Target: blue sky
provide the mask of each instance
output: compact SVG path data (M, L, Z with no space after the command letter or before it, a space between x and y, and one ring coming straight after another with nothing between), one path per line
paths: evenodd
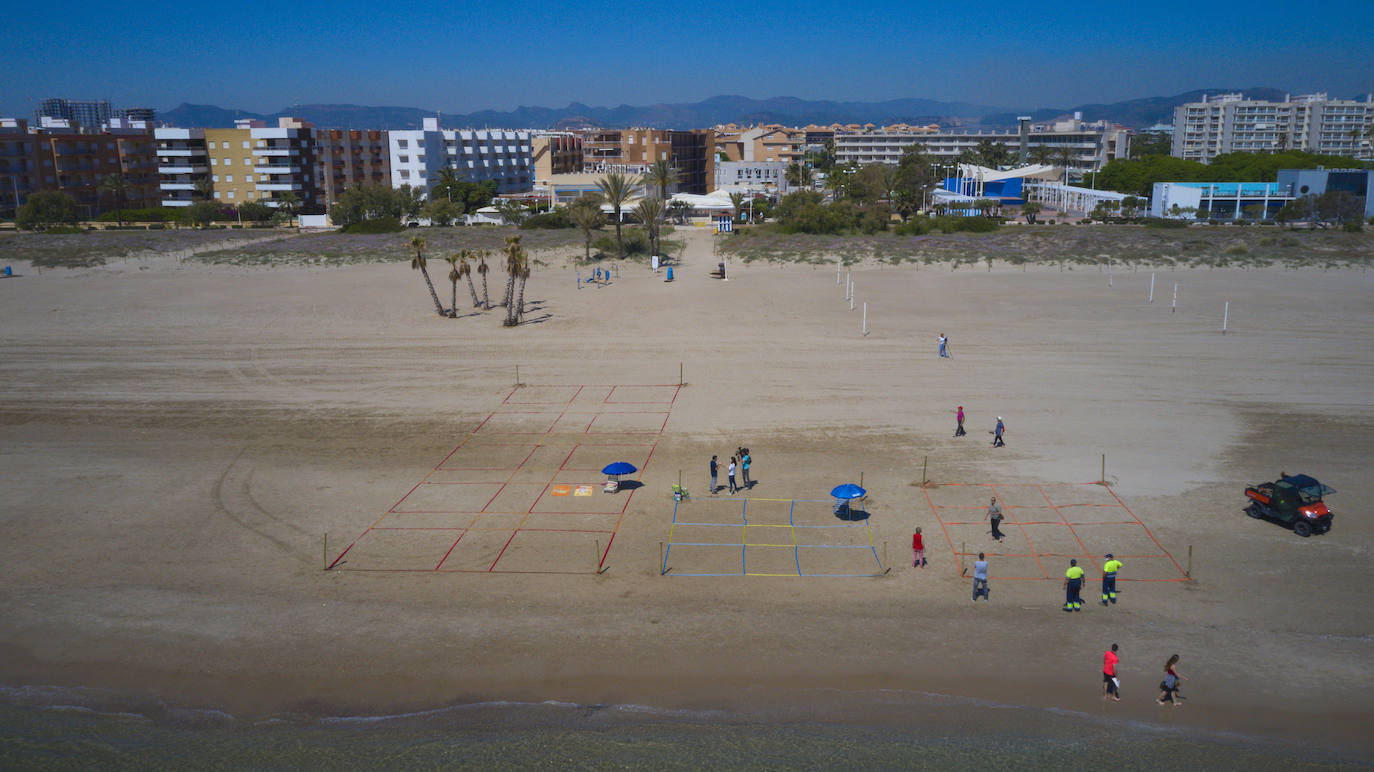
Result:
M511 2L496 0L461 4L340 0L305 4L240 0L210 10L195 2L54 2L14 5L0 37L0 115L27 115L42 97L107 98L122 106L169 108L186 101L269 113L297 102L411 106L455 112L578 103L605 105L693 101L720 94L874 101L907 96L1014 107L1059 107L1178 93L1196 88L1269 86L1299 92L1322 90L1344 97L1374 89L1374 0L1123 3L933 3L872 1L853 4L762 0L747 3Z

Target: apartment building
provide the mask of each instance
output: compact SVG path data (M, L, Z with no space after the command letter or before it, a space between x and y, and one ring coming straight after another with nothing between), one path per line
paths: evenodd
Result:
M535 132L532 137L533 179L535 184L548 184L554 175L581 173L584 161L583 138L582 133L568 132Z
M600 129L587 131L584 142L584 171L591 173L619 171L631 174L644 174L656 161L667 160L678 172L677 192L705 195L714 181L714 169L716 150L714 130L694 130L688 131L641 128L608 130Z
M786 127L775 124L743 128L729 124L713 128L716 149L727 161L753 163L792 162L803 158L808 139L807 129Z
M209 153L204 129L156 128L154 132L162 206L173 207L188 206L193 203L197 185L210 178Z
M106 124L117 115L109 101L101 100L71 100L59 98L43 99L34 114L35 123L41 125L43 118L69 121L72 128L84 127L88 129L95 129Z
M976 150L979 144L988 140L1003 145L1016 157L1021 148L1022 134L1017 128L1008 130L882 131L835 135L836 161L841 164L853 162L861 165L875 163L896 164L905 148L920 143L924 152L936 162L953 163L965 152ZM1067 150L1069 171L1076 173L1098 170L1110 160L1129 157L1129 133L1126 129L1102 124L1093 125L1075 119L1030 126L1026 139L1029 152L1036 153L1039 147L1050 153L1050 163L1059 164L1061 155Z
M277 127L268 127L262 121L243 119L237 121L234 129L203 129L214 200L231 207L253 200L276 208L283 193L290 191L296 195L301 211L319 211L322 207L319 191L313 127L294 118L280 118Z
M18 209L32 193L39 190L43 175L39 172L42 165L38 150L38 139L30 133L27 121L13 118L0 118L0 218L15 218Z
M790 163L781 161L749 162L724 161L715 163L714 190L730 188L767 195L784 195L790 191L786 178L786 170Z
M465 181L474 182L493 180L497 183L499 193L513 193L530 191L533 185L532 137L530 131L497 130L441 129L437 118L424 118L422 130L388 131L389 161L392 187L399 187L406 184L428 190L444 167L453 167Z
M115 207L115 202L102 187L104 180L111 175L121 175L127 184L124 208L144 208L158 206L158 184L152 130L143 123L116 120L97 131L86 131L64 119L44 118L42 127L30 132L21 121L4 121L10 131L8 145L24 155L23 147L32 144L32 154L27 159L13 158L31 163L32 173L26 175L21 171L12 178L12 184L24 179L30 182L29 193L45 190L57 190L70 194L75 201L79 218L92 218ZM11 188L9 199L16 198ZM22 189L18 198L26 198Z
M1222 94L1176 107L1172 151L1173 156L1208 163L1218 155L1234 152L1271 152L1288 149L1374 160L1369 132L1374 126L1374 94L1361 101L1331 99L1321 92L1297 96L1287 95L1282 102L1248 99L1241 93Z
M387 132L380 130L352 130L330 129L315 131L316 159L316 173L322 204L327 207L337 202L340 194L354 185L391 185L390 157Z

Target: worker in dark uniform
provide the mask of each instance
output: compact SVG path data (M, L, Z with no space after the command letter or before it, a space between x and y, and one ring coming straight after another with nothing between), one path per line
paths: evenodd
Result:
M1103 606L1107 606L1109 602L1115 605L1116 601L1116 583L1117 573L1124 564L1120 561L1115 559L1112 553L1106 553L1106 561L1103 566L1102 593L1101 601Z
M1085 571L1077 565L1076 559L1071 559L1070 566L1066 572L1064 586L1066 593L1066 599L1063 610L1067 612L1080 611L1082 607L1081 590Z

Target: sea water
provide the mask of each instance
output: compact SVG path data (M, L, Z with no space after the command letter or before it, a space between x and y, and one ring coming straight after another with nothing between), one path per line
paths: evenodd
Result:
M0 689L0 768L87 769L360 769L464 768L479 769L916 769L1095 768L1119 770L1170 768L1318 769L1370 765L1372 760L1355 749L1312 747L1244 735L1182 729L1160 722L1124 721L1110 717L908 692L829 692L780 711L746 713L658 709L651 706L500 702L464 703L393 715L345 715L319 709L245 720L217 710L172 707L158 701L94 691L35 687L4 687ZM845 710L882 720L849 720ZM828 718L813 716L819 704Z

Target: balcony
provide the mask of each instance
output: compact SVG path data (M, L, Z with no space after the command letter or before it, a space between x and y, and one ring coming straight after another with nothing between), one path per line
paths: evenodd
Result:
M303 190L303 185L298 182L283 183L274 182L270 183L258 183L256 186L257 189L263 191L299 191Z
M302 167L295 165L260 165L254 167L254 172L262 174L278 175L287 174L296 174L302 172Z
M203 174L208 173L209 167L205 165L165 165L157 167L158 174Z
M172 157L187 157L195 155L206 155L205 150L197 150L186 148L158 148L156 152L157 156Z
M182 191L194 191L196 187L195 183L172 182L161 183L160 188L165 191L171 190Z
M177 198L162 198L162 206L175 207L180 207L189 206L194 202L188 198L183 199Z
M261 148L252 148L253 155L258 156L295 156L300 154L300 149L292 147L265 147Z

